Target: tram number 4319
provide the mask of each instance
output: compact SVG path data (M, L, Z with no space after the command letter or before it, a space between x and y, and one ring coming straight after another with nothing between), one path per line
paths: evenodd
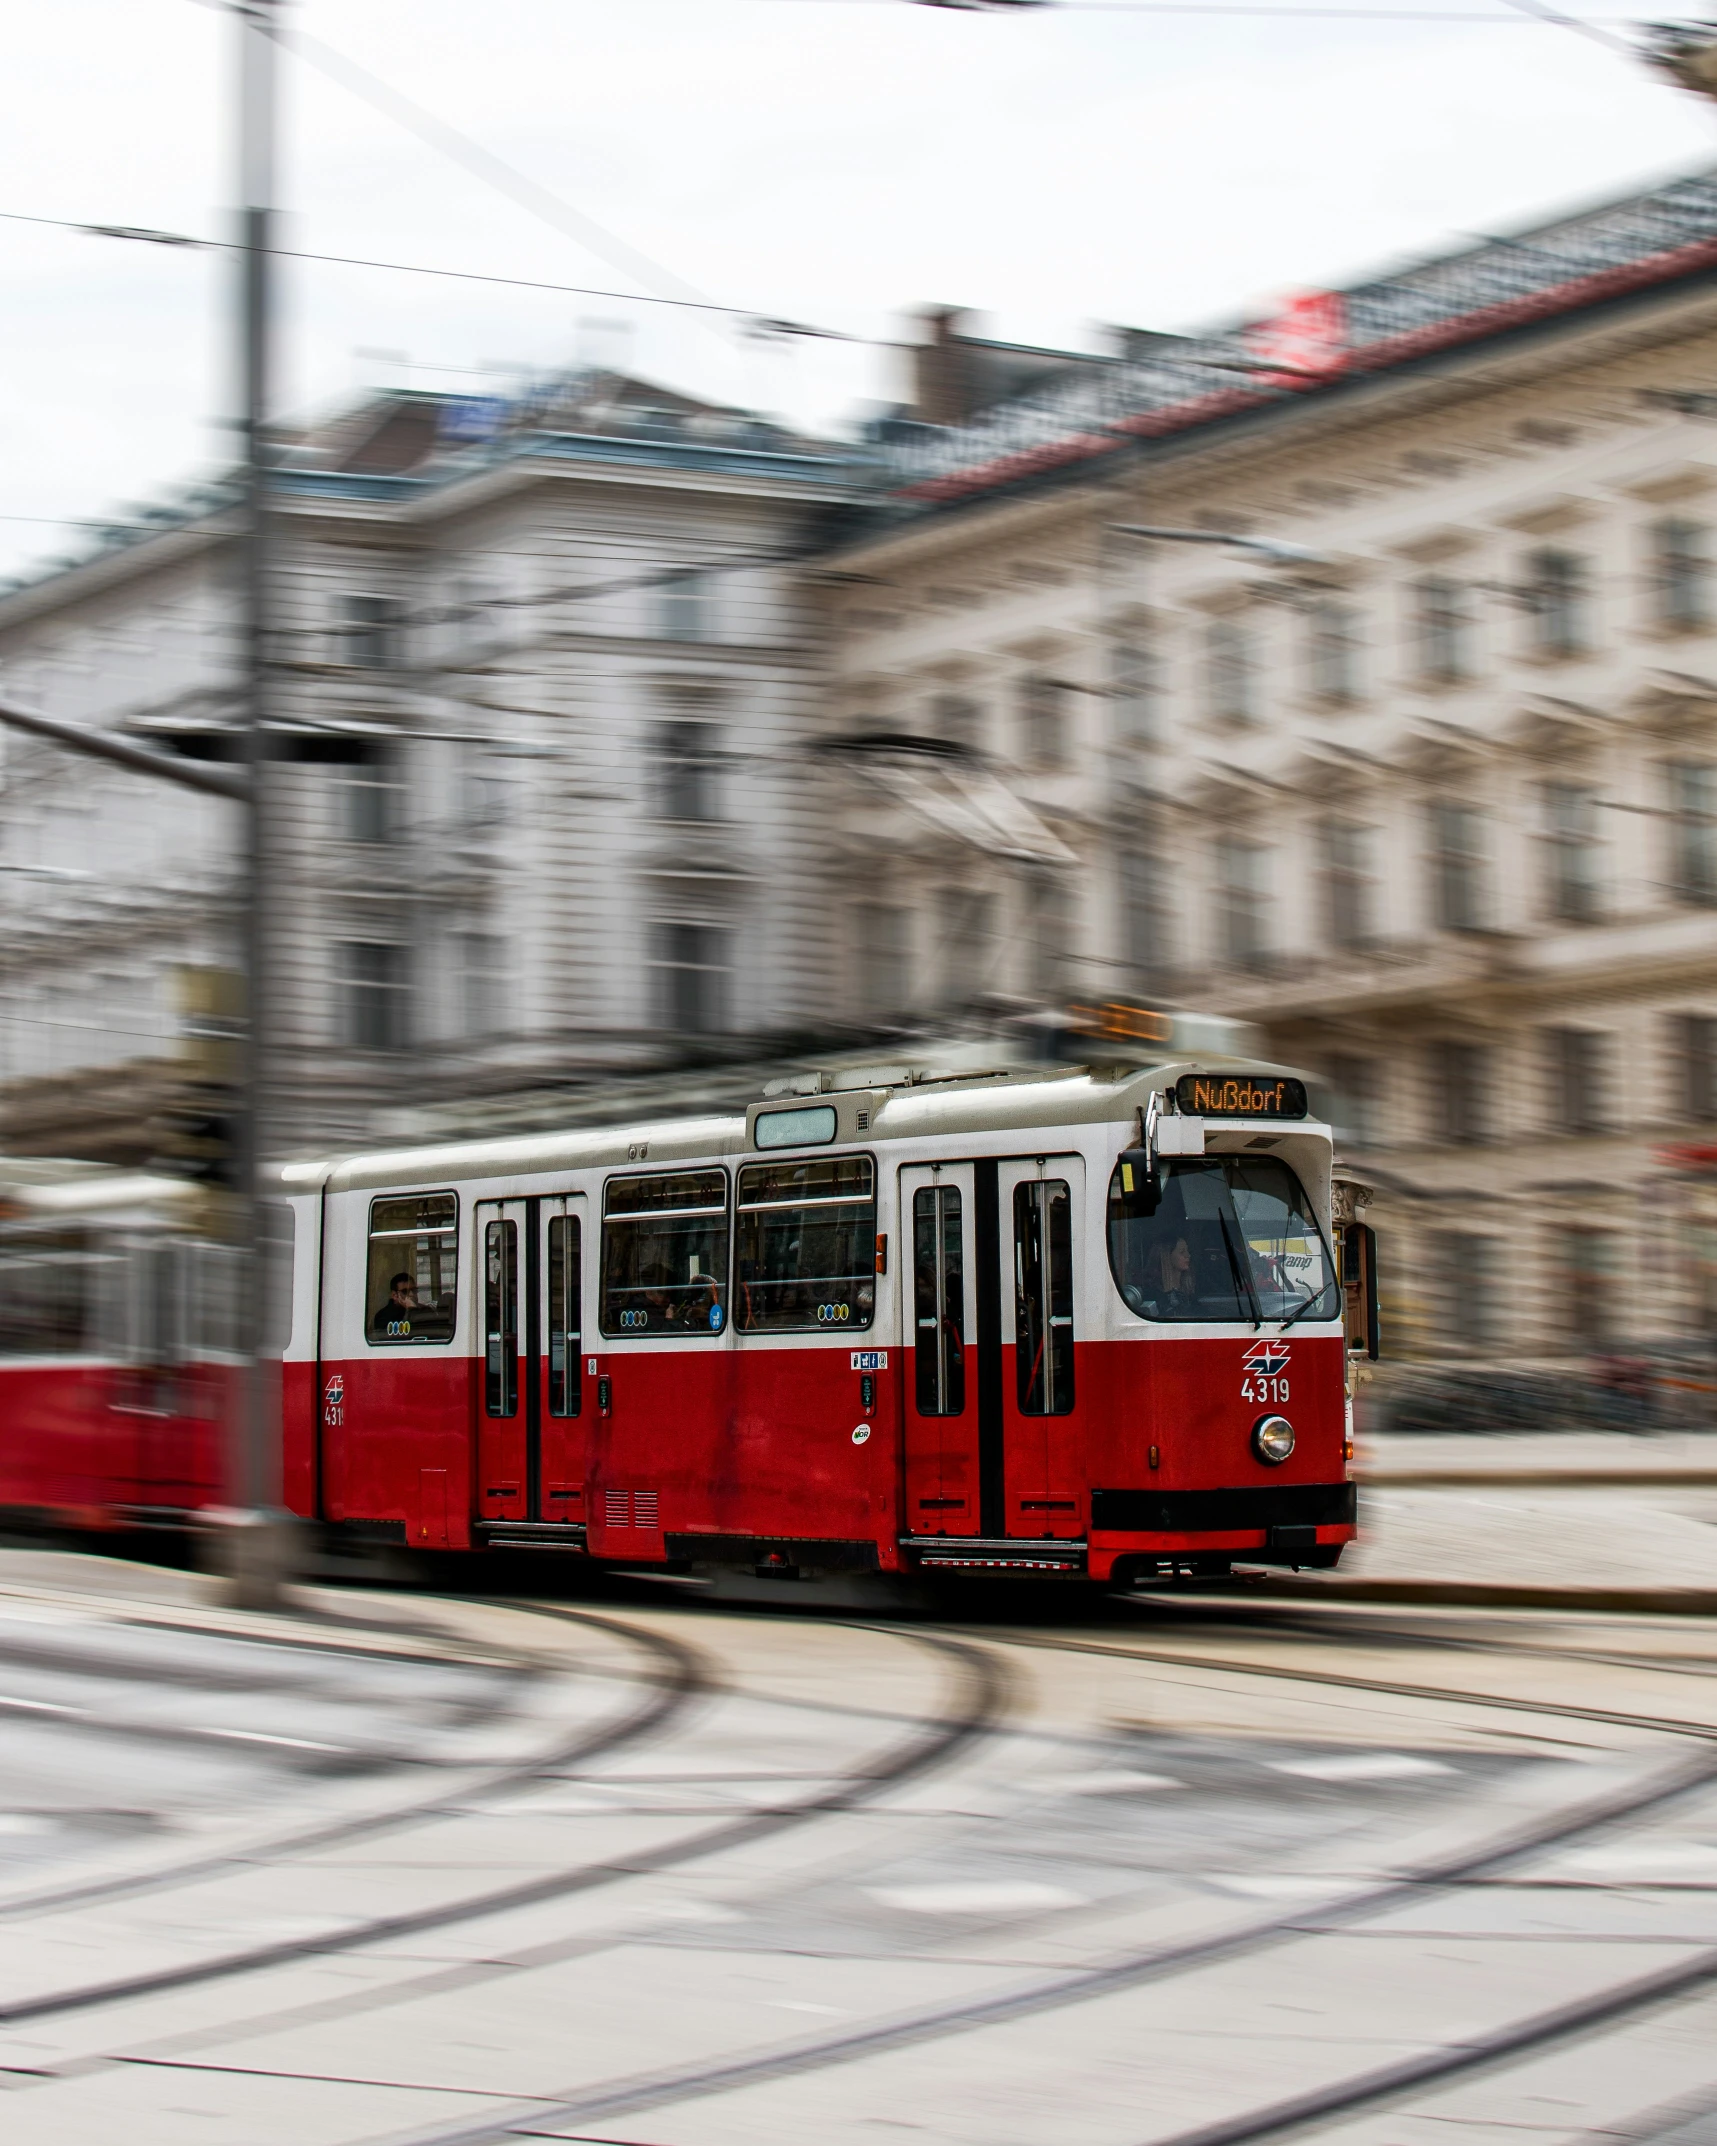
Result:
M1286 1404L1289 1399L1289 1379L1285 1376L1251 1376L1243 1379L1240 1390L1241 1398L1248 1403Z

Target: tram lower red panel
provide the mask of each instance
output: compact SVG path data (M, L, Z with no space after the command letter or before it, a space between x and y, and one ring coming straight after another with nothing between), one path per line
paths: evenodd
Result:
M83 1362L0 1369L0 1506L101 1526L122 1525L143 1514L193 1511L222 1498L222 1427L228 1404L230 1369L205 1364L159 1368Z
M322 1366L320 1448L322 1517L332 1520L401 1521L411 1546L428 1549L469 1548L474 1500L473 1423L482 1366L473 1358L440 1354L377 1353L374 1358ZM316 1398L313 1384L307 1397L314 1408ZM302 1391L289 1379L288 1394Z
M976 1394L963 1417L938 1419L944 1466L912 1447L926 1435L925 1419L908 1418L904 1452L899 1394L913 1392L911 1351L875 1377L868 1411L850 1350L746 1346L713 1350L663 1349L582 1357L580 1415L543 1421L539 1518L584 1520L591 1555L630 1563L664 1559L668 1535L874 1543L880 1568L898 1569L900 1533L975 1534ZM1064 1416L1031 1418L1004 1409L1005 1532L1022 1536L1090 1536L1093 1491L1177 1493L1282 1489L1344 1482L1345 1362L1340 1337L1261 1337L1245 1329L1229 1337L1086 1343L1076 1350L1074 1408ZM481 1418L481 1367L474 1359L393 1353L323 1367L320 1393L309 1366L287 1367L288 1494L296 1510L314 1511L319 1446L322 1514L330 1520L396 1521L419 1548L469 1547L471 1516L524 1517L524 1410L500 1423ZM1263 1552L1264 1529L1103 1531L1090 1545L1096 1575L1130 1552ZM966 1509L929 1521L906 1503L911 1484L958 1478L973 1491ZM1298 1431L1294 1454L1277 1467L1258 1460L1250 1440L1258 1417L1284 1412ZM1352 1526L1318 1527L1319 1547L1350 1539ZM611 1408L598 1410L599 1381L606 1381Z
M1345 1478L1345 1352L1340 1336L1262 1338L1247 1329L1231 1337L1084 1344L1077 1357L1079 1407L1086 1426L1085 1479L1091 1488L1150 1488L1164 1492L1338 1482ZM1250 1441L1257 1418L1272 1412L1287 1415L1297 1430L1294 1451L1284 1463L1272 1465L1257 1459ZM1282 1365L1280 1371L1260 1372L1247 1357Z
M850 1351L746 1349L678 1356L671 1351L598 1358L599 1374L610 1379L612 1414L591 1419L587 1500L591 1551L600 1556L662 1556L665 1533L875 1541L883 1564L896 1565L899 1499L896 1413L886 1379L877 1377L871 1411L863 1411L860 1376L850 1369ZM652 1525L638 1523L638 1492L651 1501L643 1508Z

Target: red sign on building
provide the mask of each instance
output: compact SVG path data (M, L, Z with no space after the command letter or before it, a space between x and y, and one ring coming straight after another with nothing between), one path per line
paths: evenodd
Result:
M1260 377L1282 386L1325 381L1343 370L1348 354L1347 327L1343 295L1335 292L1307 292L1288 300L1278 314L1248 329L1246 339L1249 354L1260 362Z

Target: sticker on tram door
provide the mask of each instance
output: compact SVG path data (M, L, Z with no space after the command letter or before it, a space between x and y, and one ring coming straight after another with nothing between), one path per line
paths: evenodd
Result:
M887 1369L887 1352L882 1350L858 1350L851 1352L851 1369L860 1372L873 1372Z
M1279 1337L1258 1341L1245 1351L1242 1360L1241 1398L1250 1403L1284 1404L1289 1398L1289 1381L1287 1376L1290 1360L1290 1345Z

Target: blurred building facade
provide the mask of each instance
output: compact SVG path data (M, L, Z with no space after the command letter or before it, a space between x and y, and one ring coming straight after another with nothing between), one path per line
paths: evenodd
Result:
M580 371L513 403L401 393L376 398L290 443L282 476L280 617L272 696L282 848L275 892L281 1135L289 1141L366 1138L446 1095L584 1079L792 1031L827 1016L826 904L815 896L818 765L798 750L815 687L804 555L827 546L855 476L845 450L623 376ZM233 950L235 863L229 806L11 736L0 830L0 1150L133 1159L149 1152L177 1092L206 1069ZM230 757L239 713L235 508L218 491L196 496L0 597L0 689L53 714L198 756Z
M576 373L514 403L388 394L295 441L282 477L286 570L274 698L288 854L278 896L287 1139L367 1139L475 1121L658 1071L713 1090L825 1030L902 1039L1003 1012L1129 995L1252 1021L1267 1049L1329 1077L1349 1166L1378 1188L1393 1350L1518 1359L1717 1333L1717 174L1296 302L1275 323L1184 338L1123 331L1081 356L991 342L949 308L927 315L911 402L853 450L610 374ZM0 1151L139 1158L221 1027L234 891L228 807L8 739L0 823ZM232 504L211 493L0 596L0 685L56 714L210 755L230 752L237 704Z
M1528 1358L1717 1333L1717 184L1701 178L1297 306L1269 330L1066 374L950 428L903 435L895 483L911 509L847 554L828 598L841 722L960 786L960 768L1002 783L1052 839L1029 853L878 792L848 808L858 936L847 985L875 1017L949 1006L972 987L1061 1000L1133 993L1252 1020L1274 1053L1332 1077L1348 1165L1379 1188L1394 1350ZM1295 547L1312 558L1122 533L1128 525Z

